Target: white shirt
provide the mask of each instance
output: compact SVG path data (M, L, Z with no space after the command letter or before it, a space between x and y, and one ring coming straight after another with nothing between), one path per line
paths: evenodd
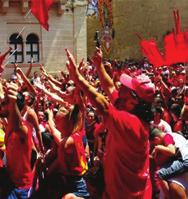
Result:
M150 122L150 127L153 128L157 128L164 132L165 133L172 133L172 129L170 125L165 121L161 119L159 123L157 124L153 123L155 122L153 121Z

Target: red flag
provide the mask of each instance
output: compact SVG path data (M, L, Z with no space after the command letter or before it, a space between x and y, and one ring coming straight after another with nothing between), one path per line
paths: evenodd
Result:
M140 46L143 54L148 58L149 62L155 66L156 67L162 66L165 65L164 57L159 50L156 43L153 39L149 39L151 40L141 40L140 42Z
M48 11L53 3L54 3L54 0L31 0L31 10L32 14L36 17L41 25L48 31L49 27L48 20Z
M177 45L176 42L175 34L173 33L169 33L171 34L166 35L164 39L164 44L165 60L167 65L171 65L172 64L177 63L176 48Z
M137 35L141 40L140 44L142 52L154 66L169 65L174 64L180 62L188 62L188 31L182 31L181 28L181 23L180 19L179 12L178 10L174 10L173 13L174 14L175 30L171 33L165 36L164 39L164 55L160 53L158 49L155 41L151 39L149 40L142 40L142 38L138 35Z

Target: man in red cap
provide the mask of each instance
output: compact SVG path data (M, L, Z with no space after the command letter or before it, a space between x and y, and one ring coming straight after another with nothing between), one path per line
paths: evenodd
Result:
M96 92L95 88L90 85L79 72L72 54L66 49L68 60L67 66L72 79L89 98L98 111L103 117L105 127L110 131L107 138L104 159L104 167L105 189L103 197L105 199L151 199L152 193L149 170L149 143L148 139L149 135L149 124L151 103L155 92L154 87L149 78L142 76L136 78L132 78L124 73L120 78L122 85L118 92L116 89L112 80L106 72L102 62L102 53L100 49L97 49L97 52L94 58L94 62L98 72L102 86L109 98L110 102L100 93ZM118 105L118 108L114 107Z

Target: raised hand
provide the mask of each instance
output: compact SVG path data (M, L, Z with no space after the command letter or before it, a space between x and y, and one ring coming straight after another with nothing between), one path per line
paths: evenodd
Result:
M94 64L96 67L100 67L100 66L102 63L103 54L101 48L96 47L96 51L95 54L92 58L92 60Z
M10 101L10 102L15 103L16 103L18 91L18 87L17 84L10 82L12 83L8 83L6 84L7 90L7 95Z
M46 74L46 70L44 68L42 64L40 64L40 69L42 73Z
M81 70L84 65L84 58L83 58L80 63L78 69L80 72Z
M14 69L16 72L17 67L18 69L18 64L16 63L14 63Z
M21 70L22 69L17 66L19 65L16 65L15 68L16 73L20 75L24 74L23 73L23 71Z
M76 75L76 74L78 70L75 60L73 56L69 51L68 49L65 49L67 55L68 61L66 62L66 66L69 71L70 78L74 81L75 81Z
M77 66L76 65L76 64L75 60L73 56L68 49L65 49L67 57L71 65Z
M53 111L48 108L46 111L46 112L48 115L48 120L53 120L54 116L53 115Z

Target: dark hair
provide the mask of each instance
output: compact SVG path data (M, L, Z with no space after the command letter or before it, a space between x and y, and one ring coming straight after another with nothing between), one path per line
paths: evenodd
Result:
M157 136L160 136L162 132L160 129L156 128L155 128L153 129L152 129L150 133L149 140L152 140L150 141L155 140L153 139Z
M24 106L25 98L23 94L19 92L17 95L17 105L19 110L21 111L22 110Z
M160 113L158 114L163 114L163 108L159 106L157 106L153 108L152 109L153 114Z
M171 105L170 109L172 113L173 113L178 117L180 117L181 111L181 106L178 104L175 103Z
M153 113L151 109L152 105L150 103L146 103L145 101L140 100L138 104L134 107L133 114L134 114L140 119L146 122L150 122L153 118Z
M78 105L74 105L74 106L69 115L69 120L70 120L74 123L76 123L78 118L77 117L80 110L80 109Z
M72 110L68 113L69 120L69 122L70 120L73 125L72 133L73 132L74 132L81 129L83 125L83 120L82 116L83 116L80 109L79 105L75 104Z

